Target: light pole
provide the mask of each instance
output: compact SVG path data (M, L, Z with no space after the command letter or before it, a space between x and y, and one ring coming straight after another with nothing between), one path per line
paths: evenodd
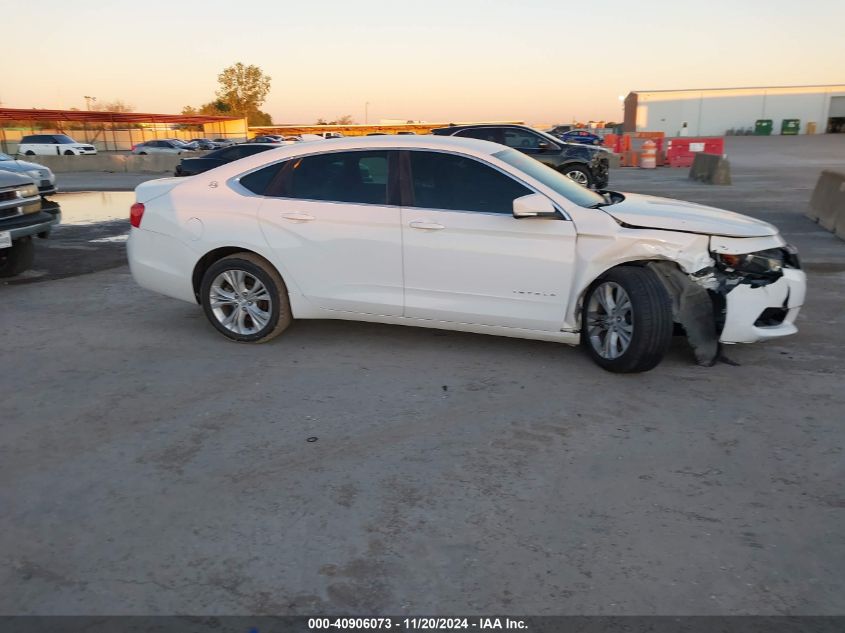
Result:
M86 102L86 110L90 111L92 102L96 102L97 98L93 96L84 96L84 98Z
M366 103L365 101L365 124L368 124L368 108L370 104L371 103L367 101Z

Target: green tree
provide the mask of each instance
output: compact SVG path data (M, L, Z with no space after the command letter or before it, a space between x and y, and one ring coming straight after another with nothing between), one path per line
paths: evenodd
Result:
M270 89L271 77L265 75L259 67L254 65L247 66L239 62L232 66L225 68L218 76L219 89L215 92L218 100L226 104L232 113L248 118L258 112L260 107L265 101Z

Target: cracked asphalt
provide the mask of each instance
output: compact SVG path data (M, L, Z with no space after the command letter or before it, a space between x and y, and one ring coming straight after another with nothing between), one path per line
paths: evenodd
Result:
M649 373L622 377L601 371L579 350L549 343L365 323L302 321L272 344L252 347L227 342L207 324L199 308L140 290L117 259L121 242L92 240L120 235L126 199L116 198L103 213L38 247L35 276L0 287L0 388L0 614L374 614L839 615L845 612L845 462L843 458L845 244L802 217L818 170L845 161L844 137L728 139L735 185L715 188L686 181L686 170L615 170L611 186L708 202L774 221L799 248L809 270L809 295L794 338L726 350L737 366L696 367L683 340L677 339L664 363Z

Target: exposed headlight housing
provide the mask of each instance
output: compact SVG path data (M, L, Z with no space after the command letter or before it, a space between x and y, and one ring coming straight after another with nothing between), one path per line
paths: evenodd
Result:
M780 276L783 268L800 268L800 264L795 247L788 245L781 248L775 248L744 254L733 254L715 253L714 258L719 268L726 272L754 276L769 276L773 275Z

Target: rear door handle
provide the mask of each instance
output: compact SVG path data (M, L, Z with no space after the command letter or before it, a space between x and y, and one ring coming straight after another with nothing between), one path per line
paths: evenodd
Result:
M420 220L412 221L408 224L412 228L426 230L441 230L447 228L443 225L438 223L431 222L427 222Z
M289 220L296 221L300 222L311 221L315 219L312 215L304 213L291 212L289 213L283 213L282 217Z

